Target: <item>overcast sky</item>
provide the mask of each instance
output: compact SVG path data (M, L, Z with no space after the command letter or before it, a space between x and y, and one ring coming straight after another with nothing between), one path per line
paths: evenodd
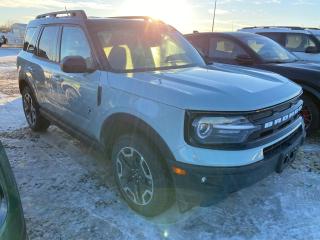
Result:
M70 0L0 0L0 25L9 22L22 22L26 23L37 15L42 13L64 9L66 7L69 9L85 9L89 16L97 16L102 17L120 15L147 15L162 19L184 33L190 32L194 30L207 31L211 29L211 25L213 12L214 0L82 0L78 1ZM218 0L217 8L216 27L215 29L219 31L229 31L248 26L271 25L280 25L320 27L320 0Z

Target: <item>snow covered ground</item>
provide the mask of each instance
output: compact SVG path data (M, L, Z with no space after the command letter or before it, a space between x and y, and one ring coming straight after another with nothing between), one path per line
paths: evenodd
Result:
M37 239L137 239L245 239L320 239L320 133L308 139L295 164L286 170L282 175L274 174L253 186L233 194L223 202L208 208L196 208L181 215L175 206L163 215L153 219L145 219L131 211L121 199L115 187L110 168L110 162L97 152L52 125L46 133L33 133L27 128L21 106L21 99L18 92L15 59L16 50L5 52L0 48L0 139L4 145L15 174L22 200L30 240Z

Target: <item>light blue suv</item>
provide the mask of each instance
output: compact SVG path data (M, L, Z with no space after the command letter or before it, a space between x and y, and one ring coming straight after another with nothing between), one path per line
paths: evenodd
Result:
M26 118L31 128L36 131L46 130L53 123L87 142L104 150L107 158L112 160L115 180L123 197L133 209L145 216L154 216L162 212L176 200L181 210L186 210L197 204L204 206L209 205L235 191L256 182L274 171L280 172L294 160L297 151L305 136L304 124L300 115L302 104L300 97L302 90L298 85L276 74L254 70L231 68L208 70L200 55L176 29L162 22L146 17L120 17L101 19L89 19L83 11L70 11L44 14L29 23L26 34L24 48L18 56L19 83Z

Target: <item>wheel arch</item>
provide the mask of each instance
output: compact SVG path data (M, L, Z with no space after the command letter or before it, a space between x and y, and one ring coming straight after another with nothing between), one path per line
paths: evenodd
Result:
M301 86L303 89L303 94L305 94L312 98L314 100L315 100L316 105L318 106L320 112L320 92L313 88L309 86L305 85L302 84Z
M171 174L169 161L176 160L168 146L164 140L157 132L153 127L140 118L131 114L125 113L114 113L105 120L102 126L100 134L100 140L109 158L111 154L112 147L117 137L124 133L131 132L140 134L148 140L158 151L161 156L162 162L163 160L166 168L167 166L170 176Z

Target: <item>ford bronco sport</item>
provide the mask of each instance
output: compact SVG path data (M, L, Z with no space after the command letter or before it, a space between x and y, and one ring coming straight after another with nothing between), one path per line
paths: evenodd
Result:
M294 158L305 137L304 123L299 113L303 103L300 97L302 90L299 86L283 77L270 73L209 70L200 55L178 31L163 22L146 17L87 18L85 11L76 10L65 12L42 14L28 24L24 47L18 57L19 85L23 101L23 107L28 124L35 131L44 131L53 123L80 138L105 150L106 158L112 160L115 179L120 192L131 208L146 216L154 216L162 212L176 200L181 210L186 210L198 203L203 206L211 204L230 193L256 182L274 171L281 172Z

